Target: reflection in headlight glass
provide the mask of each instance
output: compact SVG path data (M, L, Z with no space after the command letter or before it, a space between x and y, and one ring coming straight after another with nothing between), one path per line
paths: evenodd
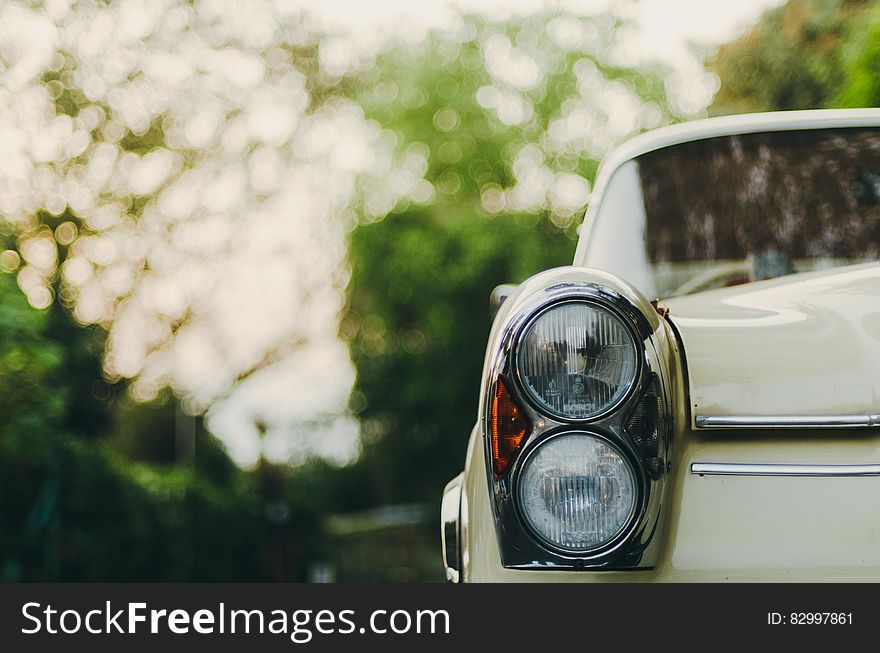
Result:
M621 400L631 387L637 371L636 347L630 332L616 315L598 306L581 302L572 302L552 308L539 317L529 328L520 346L518 358L519 373L526 390L540 407L555 415L575 419L585 419L601 413Z
M616 448L602 439L585 434L569 434L553 438L541 446L525 463L519 483L519 500L523 515L535 533L551 544L573 552L589 550L610 542L625 528L633 512L636 500L636 480L631 466Z

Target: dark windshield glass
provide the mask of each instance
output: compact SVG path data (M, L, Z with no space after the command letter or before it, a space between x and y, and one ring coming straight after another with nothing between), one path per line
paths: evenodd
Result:
M644 245L653 280L653 291L662 297L868 260L876 260L880 251L880 130L873 128L792 131L738 135L696 141L651 152L636 159L644 204Z

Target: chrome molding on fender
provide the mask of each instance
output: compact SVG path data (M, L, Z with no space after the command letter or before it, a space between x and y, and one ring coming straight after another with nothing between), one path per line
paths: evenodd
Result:
M766 428L773 429L824 428L871 428L880 427L880 414L863 414L861 415L790 415L768 416L742 416L738 415L722 416L715 416L699 415L695 417L696 428L719 429Z
M757 476L833 477L880 476L880 464L869 464L865 465L849 464L842 465L778 464L763 463L755 464L727 463L691 463L691 473L698 475Z

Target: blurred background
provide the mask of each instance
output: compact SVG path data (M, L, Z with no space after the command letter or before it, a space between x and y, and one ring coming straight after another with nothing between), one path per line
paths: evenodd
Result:
M2 0L0 15L0 579L8 581L441 581L438 516L441 489L463 466L465 445L475 418L492 286L570 262L599 161L618 143L648 128L709 115L764 110L877 105L880 100L880 6L861 0L624 1L331 0Z

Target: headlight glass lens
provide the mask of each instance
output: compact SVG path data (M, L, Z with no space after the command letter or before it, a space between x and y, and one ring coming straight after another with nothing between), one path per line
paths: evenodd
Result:
M574 419L587 419L604 412L618 403L633 385L637 371L637 354L634 339L620 318L600 306L583 302L571 302L556 306L540 315L529 327L520 344L517 362L520 378L527 392L540 408L555 416Z
M575 433L554 437L542 444L527 458L520 476L518 493L522 515L529 526L541 539L558 548L576 553L592 550L610 542L626 528L635 509L637 497L637 484L633 468L618 448L606 440L587 434Z

